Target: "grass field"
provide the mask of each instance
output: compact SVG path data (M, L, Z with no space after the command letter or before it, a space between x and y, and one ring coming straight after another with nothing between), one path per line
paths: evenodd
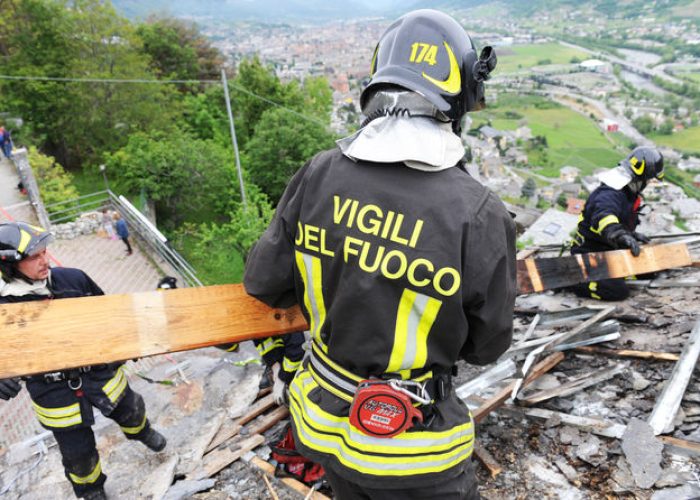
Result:
M593 121L567 108L539 97L507 95L500 94L496 108L474 114L475 119L472 128L478 127L489 119L494 127L506 130L513 130L522 125L526 125L530 127L534 136L546 136L548 147L541 152L533 151L528 153L530 165L542 165L538 173L551 177L558 177L560 167L568 165L578 167L584 176L590 174L597 168L614 166L623 156L613 146L603 133ZM522 118L506 118L507 113L521 115Z
M591 58L586 53L572 48L566 47L557 43L547 43L543 44L538 44L518 45L497 47L496 51L498 58L498 63L494 75L516 72L539 65L542 61L549 60L549 64L565 64L569 63L573 57L577 57L581 60L585 60Z
M653 135L649 138L658 144L666 146L688 153L700 154L700 126L696 126L668 135Z

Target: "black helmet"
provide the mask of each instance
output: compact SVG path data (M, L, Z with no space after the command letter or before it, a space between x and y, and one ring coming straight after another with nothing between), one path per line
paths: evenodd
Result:
M621 165L626 168L631 175L633 180L641 180L645 182L654 178L661 180L664 175L664 166L663 155L657 149L649 147L637 147L630 153L626 159L622 160Z
M170 276L164 276L158 283L157 288L158 290L169 289L177 289L177 278Z
M47 245L53 241L53 235L42 228L21 222L13 222L0 224L0 263L15 263L21 261L23 258L34 255L46 248Z
M485 47L478 58L473 42L465 31L453 18L439 11L426 9L411 12L398 19L385 32L377 45L371 62L370 81L361 96L361 106L363 110L372 94L384 87L399 86L417 93L424 97L452 121L459 121L466 112L482 109L485 103L483 82L496 66L496 56L492 47Z

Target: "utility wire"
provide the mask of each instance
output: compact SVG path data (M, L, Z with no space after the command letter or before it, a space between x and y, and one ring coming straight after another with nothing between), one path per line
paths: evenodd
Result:
M24 76L0 75L0 80L23 81L37 81L75 83L98 83L121 84L214 84L220 84L221 80L200 80L196 79L192 80L167 80L145 79L126 79L92 78L57 77L39 76ZM267 103L281 108L305 120L316 123L328 129L328 125L316 118L308 116L269 99L234 83L229 82L228 85L233 89L246 94Z

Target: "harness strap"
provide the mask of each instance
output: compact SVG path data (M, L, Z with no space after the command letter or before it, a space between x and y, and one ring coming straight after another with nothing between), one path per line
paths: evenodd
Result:
M345 369L330 358L316 343L312 341L312 348L309 356L305 363L315 381L323 388L340 398L350 403L352 402L359 385L365 379ZM415 395L420 397L423 392L420 387L427 393L431 400L436 401L447 399L452 387L451 375L447 373L436 375L431 371L415 379L405 382L410 382L407 386ZM395 380L400 383L401 379L384 373L383 379L390 380ZM415 387L415 391L409 387Z

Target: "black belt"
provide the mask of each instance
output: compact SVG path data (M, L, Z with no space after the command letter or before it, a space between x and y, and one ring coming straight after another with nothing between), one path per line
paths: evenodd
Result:
M309 356L306 361L306 365L315 381L321 386L342 399L350 402L354 397L358 385L364 378L356 375L343 368L328 357L316 343L312 341L312 348ZM418 383L415 387L422 386L422 392L426 393L431 401L440 401L448 398L452 390L452 373L446 373L434 374L430 377L417 377L414 381ZM400 381L400 376L393 374L383 374L379 379ZM420 395L418 391L414 391L416 395Z
M41 375L45 383L53 383L78 379L83 374L88 372L102 370L108 368L109 364L98 364L100 365L95 365L60 371L45 373Z

